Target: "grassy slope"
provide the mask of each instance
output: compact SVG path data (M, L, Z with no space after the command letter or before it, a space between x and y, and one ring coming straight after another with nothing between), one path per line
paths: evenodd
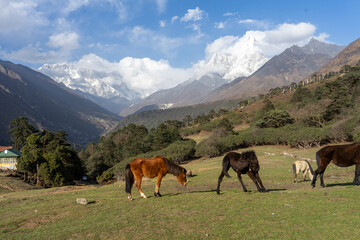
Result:
M15 191L27 190L34 189L35 187L20 180L19 178L11 177L8 176L9 174L5 172L1 171L0 172L0 195L5 193L9 193Z
M133 194L135 201L129 202L124 191L124 182L118 182L112 185L95 188L82 188L68 187L5 193L0 199L0 239L175 239L308 239L312 238L327 239L357 239L360 233L360 229L355 227L360 223L360 218L357 201L360 196L359 187L350 185L354 174L354 167L339 168L331 164L326 171L324 181L329 186L323 190L318 184L314 190L310 186L310 181L293 184L292 179L291 164L295 159L282 155L283 151L314 159L314 154L318 149L314 148L305 150L293 149L283 146L264 146L252 148L257 152L261 166L260 175L266 188L271 191L263 194L257 192L255 186L247 176L242 177L250 192L247 194L243 192L234 172L230 170L231 179L224 179L221 187L222 193L219 197L214 191L220 171L222 157L197 160L183 165L195 175L186 188L178 184L173 175L165 176L161 188L162 198L151 197L154 190L155 179L144 179L143 190L150 198L141 200L135 187ZM78 197L83 197L94 203L87 205L79 205L75 203Z

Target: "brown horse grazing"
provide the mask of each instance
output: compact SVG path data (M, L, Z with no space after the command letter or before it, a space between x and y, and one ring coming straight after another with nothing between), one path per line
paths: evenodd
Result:
M241 153L231 152L227 153L223 159L222 167L223 167L220 175L218 179L217 194L220 194L220 185L222 180L224 176L230 177L228 171L230 167L236 172L239 180L243 188L243 192L248 192L242 180L241 175L246 173L252 180L255 184L259 192L264 192L266 191L259 176L258 172L260 168L258 160L256 155L254 151L247 151Z
M315 171L312 183L311 182L312 187L315 187L316 179L318 174L320 174L321 186L325 187L323 179L323 175L326 168L330 162L331 162L340 167L347 167L351 166L355 164L356 166L354 179L353 183L360 186L360 179L359 181L360 171L360 143L354 143L352 144L340 145L326 146L319 150L316 154L316 159L318 168Z
M187 184L186 173L186 169L182 167L177 165L169 160L161 156L157 156L153 158L138 158L133 160L128 164L126 165L124 174L125 176L126 186L125 190L128 195L128 200L133 200L131 194L131 190L135 180L140 194L142 198L147 198L141 189L141 184L143 176L150 178L157 177L155 192L154 193L155 197L161 197L159 190L162 178L168 173L170 173L176 176L179 183L184 186Z

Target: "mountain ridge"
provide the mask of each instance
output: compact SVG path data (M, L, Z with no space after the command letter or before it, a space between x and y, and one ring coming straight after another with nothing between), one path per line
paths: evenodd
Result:
M79 94L41 73L24 66L5 61L0 60L0 101L1 99L0 110L2 113L0 131L0 144L9 144L9 138L7 126L15 118L21 116L27 117L30 123L40 130L47 129L53 131L63 130L68 133L68 137L69 141L78 145L84 145L99 138L102 133L117 123L121 118L116 115L83 97Z
M244 98L263 93L272 88L279 87L303 80L306 77L316 71L329 62L333 58L329 55L325 54L327 47L332 56L333 55L345 47L324 43L314 39L311 39L308 44L303 47L300 47L295 45L284 50L281 54L277 55L272 58L254 73L250 76L241 80L234 84L214 90L210 95L203 99L203 102L210 101L215 101L225 99Z

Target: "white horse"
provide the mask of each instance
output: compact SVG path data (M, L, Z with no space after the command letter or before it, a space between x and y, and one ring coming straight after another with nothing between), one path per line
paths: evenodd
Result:
M306 177L306 174L309 173L309 176L310 180L314 180L313 179L314 172L309 162L305 160L299 160L301 161L296 161L291 165L293 166L294 180L295 184L297 182L296 179L299 172L303 172L303 177L305 182Z

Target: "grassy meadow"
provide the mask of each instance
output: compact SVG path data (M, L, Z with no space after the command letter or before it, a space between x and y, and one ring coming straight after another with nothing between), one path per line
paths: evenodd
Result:
M155 179L143 179L143 190L149 199L142 199L134 185L133 192L134 201L128 201L123 181L104 186L69 186L57 188L20 191L0 191L0 239L311 239L357 239L360 234L360 213L358 201L360 197L360 187L351 185L354 175L354 167L340 168L332 164L328 166L324 176L326 188L321 188L319 178L315 189L311 188L309 180L293 184L292 162L296 159L282 154L286 152L298 156L315 159L315 152L320 148L302 149L294 149L283 146L262 146L250 148L256 151L261 167L260 176L269 193L258 193L255 186L248 176L243 176L243 180L249 191L244 193L234 171L228 170L232 178L224 178L221 187L221 195L216 195L217 178L221 170L222 157L195 160L183 165L188 171L192 171L193 175L187 187L179 185L173 175L168 175L163 179L161 189L162 198L154 198ZM91 204L81 205L76 203L76 198L86 198ZM316 170L316 163L311 161L312 166Z

